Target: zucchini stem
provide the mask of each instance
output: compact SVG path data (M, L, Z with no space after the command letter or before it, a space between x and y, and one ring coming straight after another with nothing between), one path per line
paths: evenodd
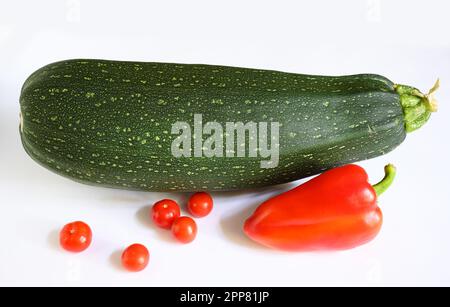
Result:
M438 108L437 101L434 96L434 93L439 89L440 85L440 79L438 78L435 83L434 85L425 96L429 105L430 109L432 112L436 112Z
M424 94L416 88L410 86L398 84L394 85L394 90L399 94L401 105L403 109L405 124L405 129L408 133L418 129L424 125L428 120L432 112L437 112L437 102L434 96L440 85L439 79L438 78L433 87L429 90L427 94Z

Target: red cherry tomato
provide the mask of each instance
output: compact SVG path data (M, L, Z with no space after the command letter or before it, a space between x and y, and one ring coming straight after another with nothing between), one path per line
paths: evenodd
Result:
M182 216L175 220L172 226L172 233L177 240L182 243L188 243L192 242L195 238L197 233L197 226L195 221L191 218L186 216Z
M68 224L64 226L60 232L60 245L66 250L72 252L81 252L85 250L90 246L92 239L92 232L89 226L85 223L80 221L76 221Z
M136 272L141 271L147 267L149 260L149 252L147 248L143 245L139 244L134 244L126 248L122 254L121 258L123 267L127 270L132 272Z
M153 205L151 215L152 213L152 218L155 224L160 227L170 229L174 220L180 216L180 208L178 204L174 201L169 199L164 199L157 202Z
M211 211L213 207L213 200L209 193L203 192L197 192L191 196L188 202L188 212L195 217L203 217L209 214Z

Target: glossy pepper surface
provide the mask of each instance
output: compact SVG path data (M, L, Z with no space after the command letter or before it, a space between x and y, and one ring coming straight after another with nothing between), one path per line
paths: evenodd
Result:
M384 192L392 182L395 175L395 167L390 164L385 167L385 178L380 182L373 186L368 183L368 176L364 169L356 165L350 164L330 170L291 190L274 197L262 203L246 221L244 227L245 233L253 240L266 246L277 249L291 251L338 250L350 249L371 241L379 232L383 221L382 213L377 204L377 196Z

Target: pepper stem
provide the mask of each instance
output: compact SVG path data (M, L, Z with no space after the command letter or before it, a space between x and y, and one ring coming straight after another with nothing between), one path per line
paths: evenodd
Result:
M373 185L373 188L378 196L380 195L387 190L392 183L395 177L396 173L396 169L394 165L393 164L389 164L384 167L385 174L384 178L379 182L377 184Z
M400 102L403 109L406 132L411 132L423 126L428 120L432 112L437 112L437 102L433 95L438 89L440 83L438 79L430 91L426 95L413 87L405 85L396 84L394 87L400 98Z

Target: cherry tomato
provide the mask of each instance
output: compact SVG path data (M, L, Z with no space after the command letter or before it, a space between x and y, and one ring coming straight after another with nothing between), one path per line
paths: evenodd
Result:
M127 270L132 272L136 272L141 271L146 268L148 264L150 255L148 249L144 245L140 244L133 244L126 248L122 254L121 258L123 267Z
M180 217L174 221L171 229L174 236L179 242L184 243L188 243L192 242L195 238L197 233L197 226L195 221L191 218L186 216L181 216L183 217Z
M152 213L152 218L155 224L160 227L170 229L174 220L180 216L180 208L178 204L174 201L170 199L164 199L157 202L153 205L151 215Z
M66 250L72 252L81 252L85 250L90 246L92 239L92 232L89 226L85 223L80 221L76 221L65 225L60 232L60 245Z
M211 211L213 207L213 200L209 193L203 192L197 192L191 196L188 202L188 212L195 217L203 217L209 214Z

